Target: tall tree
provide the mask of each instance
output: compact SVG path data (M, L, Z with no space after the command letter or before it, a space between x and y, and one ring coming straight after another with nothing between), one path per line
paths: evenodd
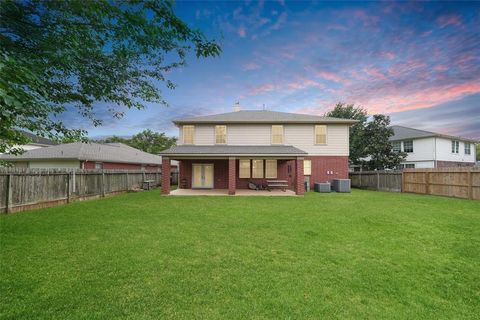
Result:
M373 120L366 124L363 135L369 139L366 139L365 151L367 158L363 162L370 170L387 169L392 169L398 166L405 158L406 154L402 152L397 152L393 150L393 147L389 140L390 137L394 135L393 129L389 127L390 123L390 117L380 114L378 114L373 116Z
M355 106L354 104L347 104L340 102L335 105L334 109L326 113L325 116L341 118L348 119L358 120L358 122L350 127L349 137L350 143L350 162L354 164L359 164L362 158L366 156L365 150L364 127L368 117L367 110L359 106Z
M173 146L176 144L177 138L173 137L169 137L162 133L155 132L147 128L146 130L134 135L130 138L126 138L115 136L105 139L104 142L118 142L123 143L135 148L149 153L156 154Z
M53 138L77 139L87 134L84 130L70 128L62 122L61 116L67 109L76 108L81 116L87 118L96 126L101 124L98 114L109 110L114 117L120 117L124 114L118 110L119 105L142 110L145 101L166 104L158 84L162 83L172 90L175 86L165 75L173 69L185 65L188 52L194 51L197 58L220 55L221 49L217 43L206 38L202 32L192 29L176 16L172 1L150 0L130 0L120 1L98 0L71 0L67 1L47 0L0 0L0 153L10 149L14 153L20 150L11 149L13 145L26 143L25 138L15 129L25 129L38 135Z

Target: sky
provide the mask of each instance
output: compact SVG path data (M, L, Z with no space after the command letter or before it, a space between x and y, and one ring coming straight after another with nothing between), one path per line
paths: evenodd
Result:
M94 128L84 124L91 137L134 134L147 128L173 135L178 133L171 120L188 116L230 112L235 102L239 101L243 109L258 109L319 115L331 110L337 102L353 103L368 110L369 114L383 113L391 117L392 123L442 133L480 139L480 2L300 2L296 1L192 2L178 1L175 6L176 14L190 26L202 30L207 36L218 40L223 51L219 58L197 59L191 54L186 67L172 71L166 76L178 85L174 91L158 84L170 107L146 103L145 110L129 110L121 120L106 118L104 126Z

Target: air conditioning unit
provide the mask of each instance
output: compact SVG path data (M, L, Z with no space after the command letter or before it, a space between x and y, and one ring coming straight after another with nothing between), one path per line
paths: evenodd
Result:
M352 192L351 191L351 183L350 179L333 179L332 182L332 189L337 192L346 193Z
M314 191L317 192L323 193L327 193L331 192L331 184L328 182L324 183L315 183L314 186Z

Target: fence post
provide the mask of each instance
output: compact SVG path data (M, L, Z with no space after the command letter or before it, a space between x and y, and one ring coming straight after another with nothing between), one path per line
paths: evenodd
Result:
M473 178L472 171L468 171L468 177L467 175L468 182L467 180L468 188L468 199L473 200Z
M129 189L129 177L128 170L126 170L126 190L128 193Z
M158 177L158 168L155 173L155 182L156 186L160 185Z
M359 177L359 188L362 188L362 173L360 170Z
M67 173L67 203L70 203L71 199L71 175L72 177L71 173Z
M405 192L405 177L404 172L402 169L401 176L402 181L401 186L401 192Z
M377 171L377 188L376 188L378 192L380 189L380 182L379 171Z
M101 177L102 193L102 197L105 197L105 178L104 171L102 168Z
M6 204L6 213L10 213L11 211L12 193L12 179L13 175L11 174L10 173L7 177Z
M425 188L426 194L430 194L430 174L427 170L425 173L425 184L426 182Z

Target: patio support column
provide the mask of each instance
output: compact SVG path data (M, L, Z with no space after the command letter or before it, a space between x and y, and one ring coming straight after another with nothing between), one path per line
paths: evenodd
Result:
M170 158L166 157L162 157L162 162L161 183L161 194L165 195L169 195L170 193L170 183L171 169Z
M229 157L228 162L228 194L231 195L235 195L236 189L236 158L234 157Z
M304 184L304 158L302 157L298 157L295 161L295 190L297 195L303 195L305 191Z

